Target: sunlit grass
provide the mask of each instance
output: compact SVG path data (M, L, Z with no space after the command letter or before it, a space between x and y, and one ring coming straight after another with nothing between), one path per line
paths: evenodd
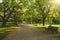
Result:
M0 28L0 40L1 40L12 31L13 31L13 29L17 28L13 26L10 27L8 27Z
M33 24L36 28L41 29L39 28L46 27L47 29L49 25L47 24L44 26L41 24ZM60 32L60 25L54 24L51 26L58 27L58 30L56 31Z
M42 26L44 25L41 24L32 24L36 26L35 27L41 28L42 27L48 27L49 25Z

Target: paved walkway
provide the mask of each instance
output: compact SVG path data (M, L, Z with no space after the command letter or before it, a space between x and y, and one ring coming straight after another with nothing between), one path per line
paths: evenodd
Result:
M19 27L13 31L13 32L3 39L4 40L60 40L60 38L53 37L56 36L56 34L52 34L44 33L42 30L34 28L34 27L26 25L22 25L22 27Z

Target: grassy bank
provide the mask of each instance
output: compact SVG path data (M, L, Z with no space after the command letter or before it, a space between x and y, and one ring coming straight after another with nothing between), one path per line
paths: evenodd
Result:
M17 28L13 26L10 27L8 27L0 28L0 40L1 40L12 31L13 31L13 29Z
M46 27L47 29L49 25L47 24L44 26L41 24L33 24L36 28L41 29L39 28ZM51 26L58 27L58 30L56 31L60 32L60 24L58 25L59 24L55 24Z

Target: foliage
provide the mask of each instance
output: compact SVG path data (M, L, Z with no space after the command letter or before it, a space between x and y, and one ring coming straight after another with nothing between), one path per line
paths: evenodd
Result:
M6 23L10 21L14 21L14 25L15 23L16 25L21 22L25 21L27 23L41 23L42 22L44 26L46 21L47 22L48 21L51 25L56 19L59 23L60 21L60 16L59 18L60 13L59 10L59 6L57 5L53 2L51 1L53 0L3 0L2 4L1 2L0 5L0 11L1 9L0 14L0 20L2 23L2 27L3 25L6 26Z

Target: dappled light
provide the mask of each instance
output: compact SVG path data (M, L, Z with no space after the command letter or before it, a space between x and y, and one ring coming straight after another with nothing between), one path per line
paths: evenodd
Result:
M60 6L60 0L51 0L51 2L53 5Z
M60 0L0 0L0 40L3 40L1 39L6 40L60 40Z
M56 2L54 3L60 4L60 0L53 0Z

